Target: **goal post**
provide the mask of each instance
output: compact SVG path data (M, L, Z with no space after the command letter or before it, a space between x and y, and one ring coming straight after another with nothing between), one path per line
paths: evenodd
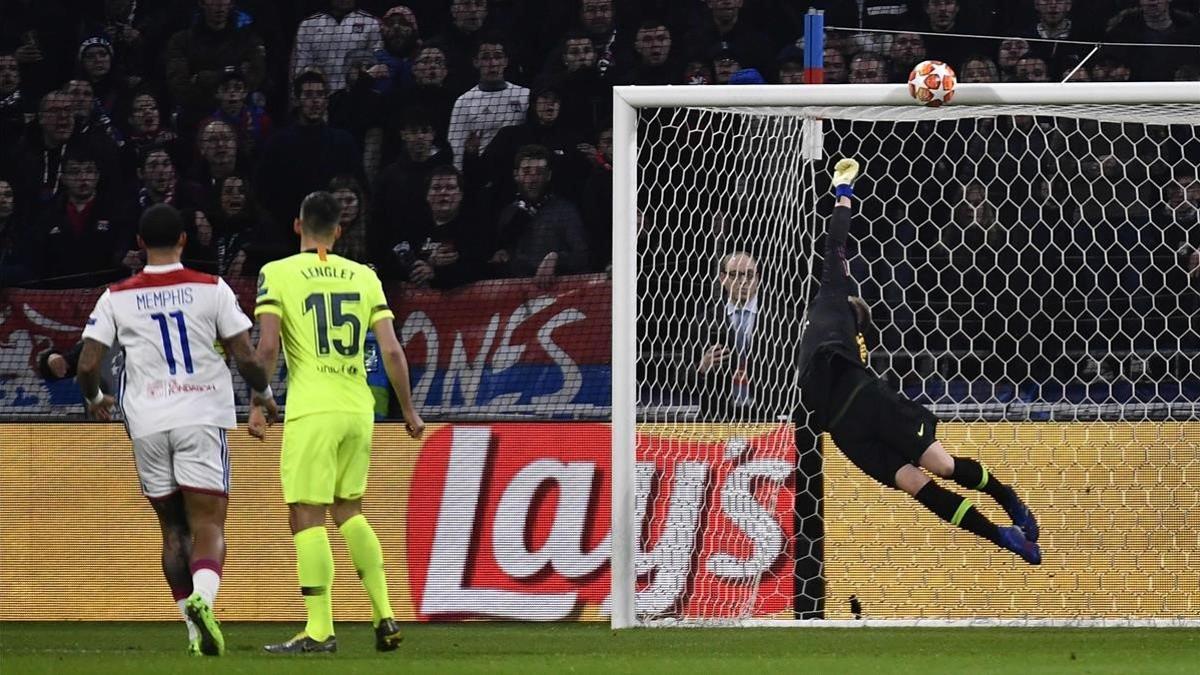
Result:
M905 85L689 86L615 87L613 91L612 587L609 608L614 629L643 625L999 625L1200 625L1200 537L1185 524L1200 517L1200 333L1191 319L1199 290L1175 254L1178 234L1200 235L1184 212L1200 185L1200 86L1176 83L959 84L952 106L926 109L912 100ZM830 206L828 169L845 153L865 164L852 233L851 268L863 296L884 321L871 356L872 370L939 415L939 437L1012 479L1045 519L1047 563L1040 568L1019 568L1014 557L942 524L914 501L858 475L829 443L806 438L794 373L777 374L756 407L706 408L716 396L744 396L744 381L720 392L694 374L696 357L727 320L713 302L720 297L718 265L739 251L750 251L776 304L759 319L777 324L754 353L781 364L799 331ZM974 602L998 588L1024 596L1011 602ZM824 466L816 477L798 469L815 455ZM1154 560L1126 560L1121 550L1156 554ZM1116 529L1110 539L1095 530L1104 524ZM818 583L796 577L802 566ZM794 621L801 614L830 621Z

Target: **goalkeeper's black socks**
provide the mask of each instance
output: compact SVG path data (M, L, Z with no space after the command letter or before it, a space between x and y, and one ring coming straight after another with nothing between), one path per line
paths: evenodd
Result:
M986 493L1007 509L1014 499L1015 495L1012 489L990 474L984 466L975 460L968 458L955 456L953 473L951 479L959 485L966 488L982 491Z
M932 480L915 494L915 499L945 521L1001 546L999 529L975 508L971 501L942 487Z

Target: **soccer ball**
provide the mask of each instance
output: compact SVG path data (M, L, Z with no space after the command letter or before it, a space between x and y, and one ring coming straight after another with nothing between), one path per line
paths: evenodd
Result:
M956 83L956 75L951 67L946 63L935 60L926 60L916 65L910 73L908 84L910 95L924 105L934 107L950 103L953 97Z

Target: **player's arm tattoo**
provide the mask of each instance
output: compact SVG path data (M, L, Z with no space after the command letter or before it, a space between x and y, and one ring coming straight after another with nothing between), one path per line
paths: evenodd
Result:
M100 369L102 361L109 348L96 340L88 338L83 341L83 347L79 357L76 378L84 396L85 400L92 400L100 391Z
M226 352L232 355L239 371L254 391L264 391L269 384L269 374L267 369L257 358L251 344L248 331L244 331L227 339L222 339Z

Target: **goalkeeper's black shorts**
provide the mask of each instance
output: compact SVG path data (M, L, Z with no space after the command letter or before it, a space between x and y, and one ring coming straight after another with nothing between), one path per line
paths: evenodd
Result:
M829 429L834 441L843 454L862 471L884 485L896 487L895 474L904 464L917 464L921 455L936 439L937 418L930 411L895 391L883 380L859 369L847 369L834 387L836 404Z

